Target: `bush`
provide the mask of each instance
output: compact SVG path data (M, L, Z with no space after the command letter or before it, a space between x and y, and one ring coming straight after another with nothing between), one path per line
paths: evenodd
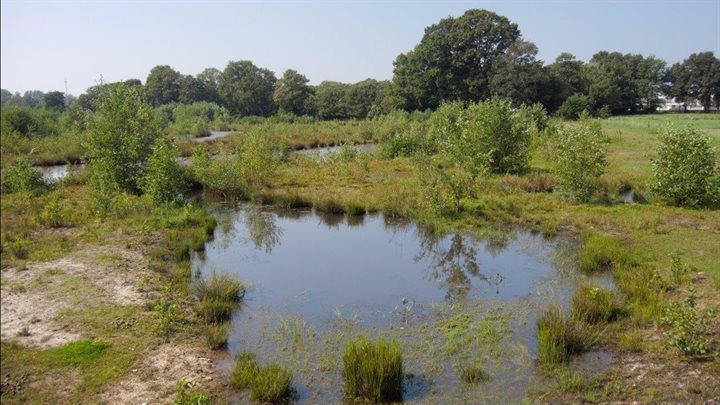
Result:
M112 88L103 98L98 112L94 114L88 128L86 146L90 162L89 167L93 184L96 189L104 193L122 191L136 193L140 188L148 159L152 153L152 146L160 135L160 130L151 108L143 99L137 89L121 84Z
M717 202L720 198L720 183L717 179L718 173L716 166L714 149L710 145L710 139L691 127L680 128L669 126L660 132L660 144L657 158L652 161L653 180L650 185L650 190L670 205L694 207L707 206Z
M38 220L42 225L53 228L58 228L73 225L67 218L69 214L68 210L62 207L59 196L56 196L44 206L43 211L38 216Z
M149 157L146 169L141 184L142 192L152 200L155 204L159 204L177 202L183 199L183 195L187 190L187 185L183 170L178 164L176 160L177 153L172 145L165 141L160 141L154 146L152 155Z
M343 357L344 367L343 371L344 389L347 395L353 398L360 398L374 402L398 401L402 400L403 380L402 360L399 343L381 338L376 341L372 341L363 336L360 336L346 344Z
M696 297L694 289L691 289L688 296L681 302L673 302L668 305L661 320L661 324L670 328L665 334L670 344L678 348L686 355L690 357L702 358L708 356L712 351L716 342L711 337L711 329L710 322L716 312L712 310L701 311L696 305Z
M550 306L537 321L538 328L537 332L538 340L538 351L537 358L540 365L547 368L552 368L568 361L573 354L584 352L594 346L598 340L598 335L588 328L585 324L577 322L574 319L563 316L562 312L559 306Z
M583 112L589 113L592 109L592 104L589 98L585 95L578 93L576 93L567 98L559 108L558 107L557 113L560 117L571 120L577 120Z
M47 185L44 181L41 173L34 169L32 162L26 157L20 157L12 164L3 170L2 192L6 193L19 192L28 192L37 193L46 189Z
M612 292L597 286L581 286L574 294L571 301L572 316L576 320L592 324L611 321L617 315L618 309L615 296Z
M555 147L556 153L556 169L560 188L562 193L571 200L586 202L590 201L595 194L601 187L599 180L607 165L606 158L607 154L606 147L607 139L603 136L599 127L592 124L587 118L582 118L579 123L572 125L567 125L559 131Z
M380 156L386 159L392 159L398 157L410 157L417 153L425 151L429 148L425 139L418 133L407 130L405 131L395 133L382 138L378 147Z
M587 272L608 270L620 266L632 264L629 254L618 238L610 236L606 236L598 234L593 234L586 238L580 253L580 269Z

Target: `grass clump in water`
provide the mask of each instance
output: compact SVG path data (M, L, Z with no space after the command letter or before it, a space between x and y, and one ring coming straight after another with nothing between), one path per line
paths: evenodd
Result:
M402 358L398 341L380 338L375 342L363 336L359 336L346 345L343 357L344 365L343 375L345 392L348 396L376 402L398 401L402 400L403 378Z
M263 403L284 403L289 401L293 394L293 390L291 385L292 377L292 373L288 370L276 364L272 363L262 366L257 363L256 357L253 353L243 352L238 355L233 369L230 375L230 383L231 387L237 390L242 390L249 389L252 399L257 400Z
M244 286L237 278L225 273L221 274L213 273L209 278L198 278L193 285L193 293L197 296L200 301L207 300L211 300L235 302L240 300L244 291Z
M321 200L314 204L317 211L332 214L345 214L345 208L341 204L336 201L332 200Z
M587 238L580 252L580 266L581 270L588 272L609 270L621 266L630 264L630 258L628 252L622 245L620 240L614 237L594 234Z
M572 316L576 320L593 324L612 321L617 315L619 309L616 302L615 296L611 291L595 286L587 285L580 288L576 291L572 298L571 303Z
M474 384L485 381L489 380L490 377L486 371L480 366L475 364L465 366L461 367L458 374L460 378L464 383L469 384Z
M348 215L355 216L361 216L366 214L366 208L358 203L352 202L348 203L345 207L345 211L346 211Z
M205 326L204 332L209 346L213 349L221 349L226 347L228 338L229 324L226 322L222 322L220 323L211 323Z
M547 368L552 368L568 361L573 354L584 352L595 345L598 339L597 333L590 329L589 325L564 316L559 306L553 305L545 311L538 321L538 351L537 358L540 365Z

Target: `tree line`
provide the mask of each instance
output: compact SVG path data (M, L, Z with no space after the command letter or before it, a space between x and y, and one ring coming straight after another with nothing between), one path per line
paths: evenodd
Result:
M413 50L400 54L394 62L394 75L391 81L364 80L356 83L325 82L311 86L307 77L292 69L286 70L279 79L271 70L257 66L248 60L232 61L223 70L208 68L194 76L183 74L166 65L153 67L144 83L137 79L125 80L123 84L139 88L149 104L155 107L172 103L187 104L209 102L224 107L234 116L268 116L278 113L313 116L319 119L359 119L384 114L396 109L413 110L435 110L442 102L476 102L496 97L509 101L514 107L539 103L549 112L575 119L583 110L598 116L654 112L661 103L661 94L687 103L697 101L707 110L720 107L720 60L711 52L694 53L685 60L668 67L664 61L653 56L603 51L596 53L587 64L568 53L562 53L549 65L537 59L538 47L522 37L518 26L505 17L486 10L470 9L458 18L448 17L427 28L420 42ZM36 91L14 94L2 89L2 105L44 106L61 111L69 104L60 92L43 93ZM118 83L102 83L88 89L75 102L84 109L95 110L99 94Z

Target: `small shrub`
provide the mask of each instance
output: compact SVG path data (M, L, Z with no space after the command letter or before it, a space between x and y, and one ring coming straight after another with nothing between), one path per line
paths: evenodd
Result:
M574 294L571 301L572 315L575 320L581 321L593 324L611 321L617 314L618 309L615 297L612 292L602 288L594 286L582 286Z
M718 201L720 197L720 184L717 180L718 174L715 158L715 153L708 137L702 135L693 127L679 128L670 126L660 131L660 144L657 158L652 161L653 180L649 186L652 192L671 205L697 207L710 205Z
M271 363L260 367L252 381L250 388L251 398L262 403L270 403L275 404L288 402L293 393L291 384L292 378L292 373L288 370L274 363Z
M155 313L156 321L156 328L158 335L167 338L172 334L181 319L180 308L173 296L172 292L168 286L162 292L159 298L157 299L153 308Z
M164 141L160 141L153 147L153 151L148 160L144 175L140 183L140 187L143 193L147 196L156 204L160 204L177 202L182 200L184 194L188 189L183 169L176 161L177 154L175 148L168 142Z
M579 118L583 112L590 112L592 109L592 104L589 98L585 95L577 93L568 97L558 109L557 113L560 117L571 120L575 120Z
M372 341L362 335L346 344L343 357L344 367L343 371L344 389L347 395L353 398L360 398L375 402L397 401L402 400L403 382L402 360L399 343L381 338L376 341Z
M18 238L7 243L8 248L14 256L18 259L23 260L28 258L30 252L30 248L32 241L26 238Z
M583 118L577 124L567 125L560 130L556 138L555 151L556 170L558 178L558 184L564 196L572 200L583 202L588 202L601 188L600 177L604 172L607 165L606 137L604 137L599 127L592 124L589 119Z
M661 324L670 328L665 334L670 344L678 348L687 356L700 358L708 356L714 348L715 341L710 337L711 331L710 322L716 312L711 309L702 312L696 305L696 294L693 288L683 302L673 302L668 305L661 320Z
M44 206L43 211L39 214L37 219L42 225L53 228L58 228L72 225L71 222L67 219L68 213L61 205L59 197L56 196Z
M213 273L207 278L200 277L195 280L192 286L192 292L200 301L207 300L214 300L231 302L235 302L241 299L244 292L244 287L238 279L226 273L219 274Z
M44 181L41 173L34 169L31 161L26 157L20 157L12 164L3 170L2 190L4 193L21 192L30 192L37 193L46 189L47 185Z
M586 239L580 253L580 269L587 272L608 270L618 266L626 265L631 263L629 255L627 251L622 245L620 240L614 237L597 234L593 234Z
M379 145L379 153L382 158L389 159L393 159L399 157L409 157L425 150L428 148L427 141L422 138L420 134L412 131L405 131L403 132L398 132L388 136L383 137Z
M686 275L690 272L692 268L687 264L682 262L680 253L678 251L674 251L669 255L671 262L670 267L671 275L673 282L675 286L679 286L683 284L686 280Z
M570 359L571 355L582 352L587 350L596 344L598 340L598 335L588 328L586 324L580 323L571 318L563 316L561 309L557 306L550 306L538 320L538 351L537 358L540 365L547 368L551 368L566 362Z
M211 349L219 349L223 348L227 345L229 325L226 321L221 323L215 323L207 324L204 330L207 342Z

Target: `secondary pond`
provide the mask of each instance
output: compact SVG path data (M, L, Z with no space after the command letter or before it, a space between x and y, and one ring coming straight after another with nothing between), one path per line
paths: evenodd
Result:
M191 139L196 142L205 142L224 137L232 133L232 131L210 131L208 136L194 137Z
M193 267L198 277L221 271L235 274L249 286L241 306L233 316L228 347L233 355L244 350L254 352L260 361L275 361L290 367L294 373L293 383L300 403L342 403L342 355L345 342L359 334L374 336L382 334L400 340L402 347L405 378L404 401L410 403L503 403L520 401L536 381L534 362L536 348L535 319L552 301L567 304L571 291L580 283L588 281L576 270L575 243L568 239L546 239L539 235L517 230L470 233L436 234L410 221L387 218L382 215L351 216L319 214L313 211L281 210L247 205L234 208L214 207L219 224L213 241L207 244L205 252L193 256ZM476 384L464 384L459 375L469 367L482 367L489 379Z
M63 165L41 166L35 166L35 169L43 175L43 179L48 183L52 183L61 179L65 177L70 173L79 173L85 169L85 163L79 163L81 164L69 165Z

